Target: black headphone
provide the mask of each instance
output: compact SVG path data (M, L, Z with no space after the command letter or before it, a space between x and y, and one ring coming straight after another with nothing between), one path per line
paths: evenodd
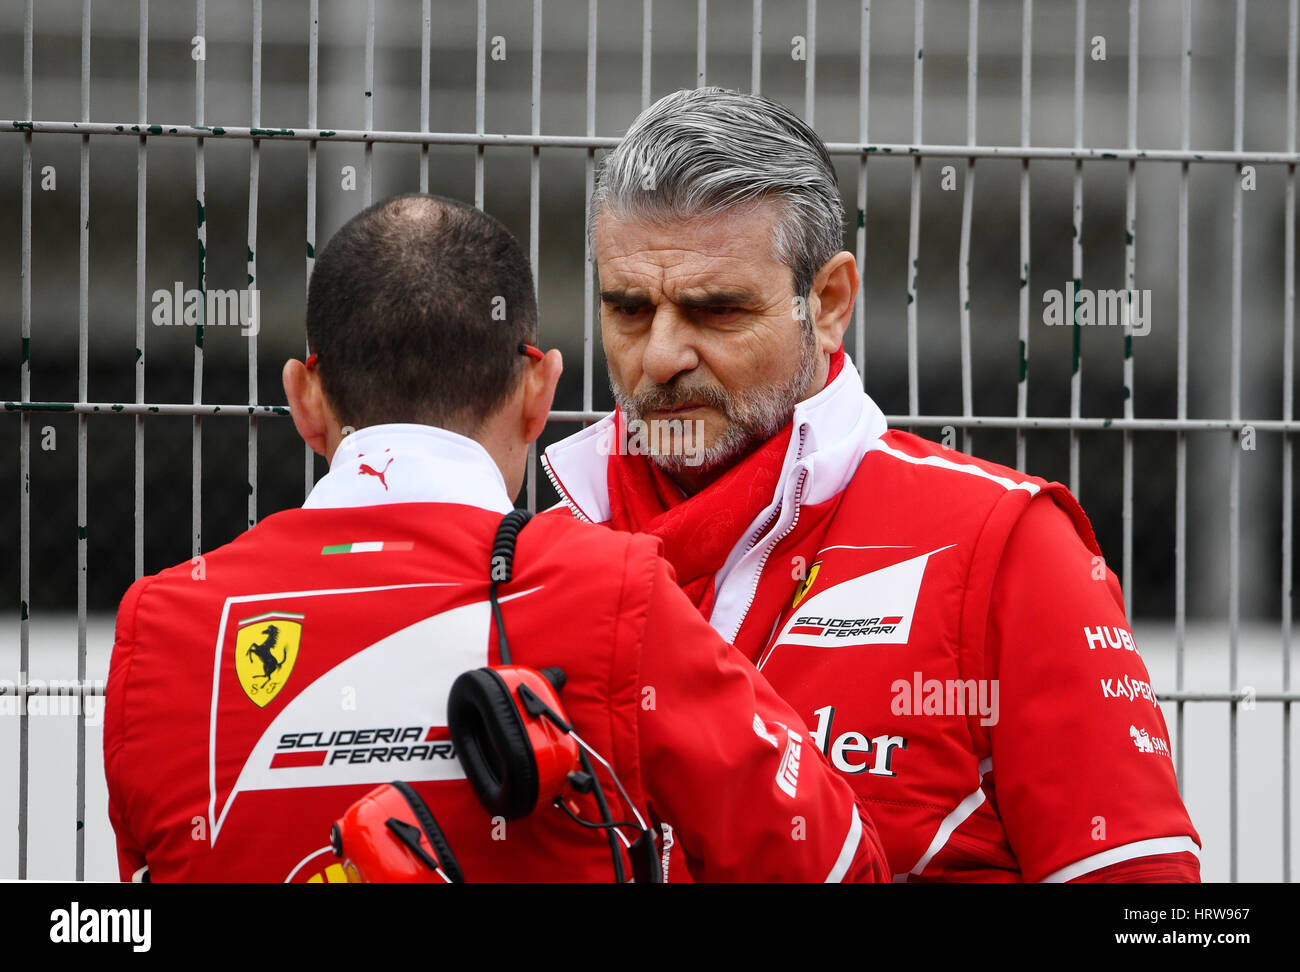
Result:
M612 767L574 732L558 695L566 680L561 668L539 670L513 664L497 593L498 586L512 579L514 553L519 533L532 514L516 508L505 516L499 526L491 551L489 601L497 630L501 664L464 672L453 683L448 700L447 715L451 740L476 796L489 814L515 820L532 812L542 800L553 803L580 825L607 831L616 880L623 884L625 877L619 843L627 844L636 879L650 884L663 882L653 834L627 795ZM605 767L636 821L614 821L588 754ZM563 798L568 791L593 794L603 822L585 822L570 810ZM630 844L616 828L627 826L641 831L637 839Z

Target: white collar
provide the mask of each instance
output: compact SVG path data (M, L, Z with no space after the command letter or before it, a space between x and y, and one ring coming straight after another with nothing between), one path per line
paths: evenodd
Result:
M482 445L470 438L435 426L396 423L365 427L343 438L334 455L329 472L318 481L302 506L307 509L358 507L401 503L432 502L469 505L505 514L514 508L499 467Z
M793 416L793 433L772 502L778 504L799 463L809 468L800 504L817 504L837 494L847 485L863 456L888 429L883 413L863 390L861 377L846 352L841 372L820 392L796 405ZM611 519L608 485L608 457L614 437L614 416L612 412L597 423L547 448L542 461L567 506L597 524Z

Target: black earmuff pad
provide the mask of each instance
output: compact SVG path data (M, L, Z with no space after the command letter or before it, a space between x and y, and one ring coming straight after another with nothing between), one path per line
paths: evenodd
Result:
M530 813L537 804L539 785L537 762L521 716L504 680L494 670L483 668L462 673L454 682L448 700L448 722L451 739L476 795L489 814L516 820Z
M401 793L415 816L418 823L428 839L443 870L453 883L464 883L464 878L457 861L431 810L413 787L403 781L393 780L391 785Z

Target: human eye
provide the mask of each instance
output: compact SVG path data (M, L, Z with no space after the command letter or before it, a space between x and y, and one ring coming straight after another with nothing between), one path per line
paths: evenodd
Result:
M744 313L744 308L730 303L718 302L697 305L691 310L696 321L701 324L715 326L722 325L739 320Z
M617 318L628 320L636 319L644 314L648 306L646 302L633 299L621 300L605 298L603 302L606 312Z

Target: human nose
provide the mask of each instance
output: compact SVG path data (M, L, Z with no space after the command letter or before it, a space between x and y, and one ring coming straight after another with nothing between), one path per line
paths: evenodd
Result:
M691 325L674 305L666 302L658 307L651 322L648 339L643 352L642 370L646 377L657 384L667 384L679 374L693 370L699 363L699 357L693 345Z

